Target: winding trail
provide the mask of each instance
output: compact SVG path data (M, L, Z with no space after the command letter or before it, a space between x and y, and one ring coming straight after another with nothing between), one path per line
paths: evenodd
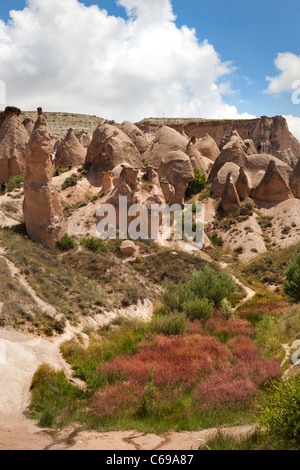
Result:
M197 432L170 432L162 434L141 433L136 431L125 431L101 433L83 431L77 427L66 428L60 431L39 428L36 422L27 419L26 415L30 399L30 387L33 375L41 363L47 363L55 369L64 370L68 379L78 386L84 386L83 382L77 380L72 377L72 370L61 355L59 346L62 342L72 338L79 331L67 324L66 332L61 336L49 339L18 332L13 329L0 329L0 450L167 450L185 450L198 449L200 445L204 446L207 441L216 435L218 429L210 429ZM57 316L58 312L50 305L43 301L32 288L16 266L5 257L5 250L0 248L0 256L5 259L13 277L17 279L25 288L42 310ZM253 426L244 426L221 430L224 434L236 437L241 437L253 432ZM254 296L255 292L243 285L247 293L245 302ZM145 306L145 311L141 313L146 317L149 307ZM235 278L236 282L241 285L240 281Z

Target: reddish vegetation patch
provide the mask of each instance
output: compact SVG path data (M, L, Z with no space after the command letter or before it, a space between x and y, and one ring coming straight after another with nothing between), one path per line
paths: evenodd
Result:
M245 304L237 312L240 318L245 319L255 324L257 322L261 320L262 316L267 315L271 315L273 316L278 315L284 312L291 307L290 303L280 300L273 300L267 299L269 300L252 300Z
M267 360L261 357L261 352L252 339L244 334L250 335L255 331L247 321L238 319L225 320L220 317L207 321L205 326L200 321L192 323L190 329L199 332L180 336L168 337L155 335L150 337L140 345L137 353L132 356L121 356L99 366L97 373L111 381L119 381L114 385L108 386L94 397L93 404L98 416L111 416L116 413L128 410L136 410L143 395L143 391L149 377L149 370L155 370L153 377L153 386L157 387L158 394L155 406L174 403L186 392L192 393L194 406L199 410L211 409L224 406L239 407L248 406L263 384L267 381L281 375L280 367L276 360ZM230 334L231 338L225 345L218 338L211 336L201 336L199 331Z

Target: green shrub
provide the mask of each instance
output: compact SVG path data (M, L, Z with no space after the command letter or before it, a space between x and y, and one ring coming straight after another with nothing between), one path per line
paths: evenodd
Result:
M183 305L187 297L187 291L186 286L182 285L177 285L172 282L170 282L161 295L161 301L163 305L167 307L171 311L182 311Z
M20 175L16 176L11 177L8 183L6 188L8 193L13 191L13 190L21 187L21 185L24 181L24 176Z
M206 188L209 183L205 175L200 173L200 172L197 168L196 170L195 168L194 173L195 180L189 184L189 185L186 192L186 197L187 199L191 197L196 194L198 194Z
M80 243L91 251L95 253L107 253L108 251L108 249L102 240L99 239L94 237L89 237L91 238L83 239Z
M233 317L234 313L234 311L230 302L225 298L224 298L221 303L221 309L223 316L227 319L229 319Z
M223 299L226 298L228 299L236 293L236 285L233 279L227 270L224 270L218 273L212 268L207 266L201 271L192 270L191 277L188 283L188 290L198 297L202 298L206 298L213 303L215 308L219 308Z
M80 180L80 176L73 173L75 174L73 174L65 180L62 186L63 191L64 190L70 187L76 186L79 180Z
M192 320L206 318L211 318L213 314L214 310L214 304L206 298L204 298L200 299L199 297L195 297L194 299L187 300L183 305L183 309L187 316Z
M179 335L184 333L186 329L187 325L186 319L184 315L180 313L171 314L158 317L154 317L151 323L151 331L155 333L165 335L163 336Z
M272 384L271 389L267 392L265 400L261 406L257 416L257 420L262 432L266 445L274 449L283 450L291 449L300 450L300 378L299 376L286 382L276 382Z
M286 280L284 284L284 289L286 294L290 296L294 301L299 302L300 300L300 251L298 251L290 263L286 271Z
M76 243L75 239L67 234L65 234L58 243L58 248L63 251L68 251L76 248Z
M210 240L211 242L214 246L218 246L222 247L224 244L224 243L223 239L219 236L218 236L217 232L212 233L214 234L209 235Z

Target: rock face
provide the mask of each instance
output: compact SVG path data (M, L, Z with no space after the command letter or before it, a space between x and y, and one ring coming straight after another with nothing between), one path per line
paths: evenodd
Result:
M86 150L76 137L72 129L69 130L65 138L61 143L56 153L55 157L56 161L55 160L55 165L63 168L67 168L71 164L75 167L81 166L85 161L86 154Z
M259 185L255 188L251 190L251 197L258 200L262 202L281 202L294 197L289 187L289 181L287 177L280 170L277 166L275 161L271 160L265 175Z
M128 121L124 121L121 125L120 128L132 141L142 156L145 152L146 152L149 146L149 144L145 135L139 128L132 123Z
M51 159L52 145L52 140L47 131L46 124L43 116L39 116L32 134L26 149L26 168L24 186L24 219L26 226L27 232L31 239L38 243L50 248L54 248L64 233L64 220L63 213L56 189L51 185L52 173L52 163Z
M124 132L114 126L107 124L103 121L94 132L92 141L87 152L85 163L90 164L90 168L88 178L91 184L95 186L102 186L102 174L112 170L118 165L125 162L136 168L140 168L142 165L140 153L131 140Z
M0 174L1 182L8 182L12 176L20 175L24 175L25 171L25 153L26 143L28 142L30 134L26 129L19 117L21 113L20 108L7 107L4 113L2 113L0 121L1 126L0 129Z
M178 150L176 151L172 151L168 153L162 158L158 171L160 178L166 178L171 184L175 190L175 194L173 198L172 203L176 203L183 204L186 190L189 182L194 181L194 170L191 163L190 158L184 153Z
M149 164L157 168L158 168L161 162L163 157L169 152L173 151L177 151L186 152L186 150L189 140L178 132L171 128L164 125L157 134L155 139L153 143L152 149L147 157Z
M240 200L234 183L230 172L227 177L226 183L223 194L221 202L222 207L224 211L228 213L234 210L235 207L239 207L240 205Z
M239 166L234 163L229 162L224 164L217 174L216 178L214 178L212 186L211 191L214 197L221 197L223 193L225 186L228 174L230 173L232 177L234 183L236 184L237 181L239 176L240 168Z

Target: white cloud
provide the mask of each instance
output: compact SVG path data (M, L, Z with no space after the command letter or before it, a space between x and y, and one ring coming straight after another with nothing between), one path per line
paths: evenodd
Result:
M279 53L274 61L275 65L279 72L278 76L272 77L266 77L267 81L269 81L269 85L266 92L272 94L279 94L283 92L289 92L293 90L293 84L295 81L300 80L300 57L293 53L287 52L283 53Z
M125 7L129 19L111 16L96 6L87 7L75 0L29 0L24 10L11 12L11 21L7 24L0 20L0 78L6 82L8 104L13 104L27 110L42 106L45 110L87 113L118 120L128 119L133 121L152 116L225 118L254 117L247 114L239 115L235 106L228 106L223 98L230 88L224 85L234 69L230 63L222 62L214 47L206 41L199 43L195 30L184 26L178 29L170 0L118 0L118 4Z
M286 119L289 127L290 132L300 141L300 117L295 117L291 115L287 115L283 117L287 118Z

